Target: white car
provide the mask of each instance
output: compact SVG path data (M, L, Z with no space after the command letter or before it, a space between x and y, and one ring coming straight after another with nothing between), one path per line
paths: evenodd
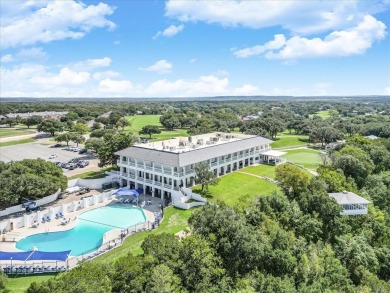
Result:
M49 159L53 159L57 157L57 155L53 154L54 155L50 155L49 158Z

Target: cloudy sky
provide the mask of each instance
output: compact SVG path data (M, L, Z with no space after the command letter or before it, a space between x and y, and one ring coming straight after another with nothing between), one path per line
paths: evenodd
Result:
M312 0L296 1L281 0L255 1L226 0L222 1L172 0L165 1L107 0L96 1L48 0L1 0L1 27L0 36L1 58L1 97L179 97L237 95L379 95L390 94L390 81L389 0L355 1Z

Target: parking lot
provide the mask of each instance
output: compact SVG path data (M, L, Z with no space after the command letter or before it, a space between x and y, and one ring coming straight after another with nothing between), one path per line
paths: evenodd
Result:
M42 144L38 142L31 143L2 147L0 149L0 160L5 162L14 161L19 161L25 159L31 159L40 158L44 159L48 161L57 162L69 162L71 159L76 158L86 159L90 161L90 165L84 168L78 168L74 170L70 170L64 169L64 175L68 176L72 176L78 174L88 171L99 170L98 165L97 167L98 160L95 159L91 160L89 155L82 154L78 154L78 152L64 150L62 149L66 146L54 148L53 144L49 145ZM56 155L57 157L53 159L48 159L52 155Z

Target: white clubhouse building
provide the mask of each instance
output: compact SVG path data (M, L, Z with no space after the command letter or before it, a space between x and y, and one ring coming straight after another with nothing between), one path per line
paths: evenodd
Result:
M173 190L177 191L182 187L192 187L195 183L194 163L206 162L216 175L220 176L250 165L263 162L277 164L284 161L280 156L285 153L271 151L270 146L271 140L258 136L239 134L215 132L196 136L173 138L169 140L141 144L141 143L115 153L120 156L118 163L120 170L121 185L131 188L143 189L145 193L163 199L170 198Z

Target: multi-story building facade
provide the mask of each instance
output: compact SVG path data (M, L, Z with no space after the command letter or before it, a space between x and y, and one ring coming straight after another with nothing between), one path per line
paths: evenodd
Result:
M158 142L152 142L145 144L138 144L115 153L120 156L118 163L120 170L121 185L141 189L147 194L165 199L170 198L172 190L180 190L180 187L192 187L195 183L195 179L194 164L201 162L207 162L209 169L213 171L218 177L241 168L258 163L269 160L269 156L263 155L269 153L271 140L258 136L240 134L222 133L210 133L186 138L182 137Z

